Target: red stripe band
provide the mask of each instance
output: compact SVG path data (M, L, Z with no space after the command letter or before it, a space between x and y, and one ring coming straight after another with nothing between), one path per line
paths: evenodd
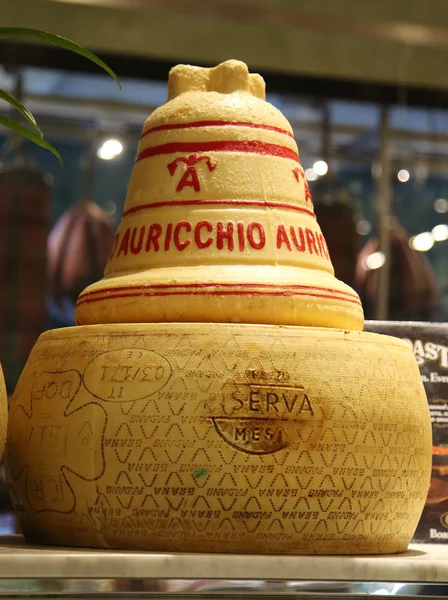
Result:
M150 297L183 296L198 296L202 295L209 296L271 296L278 297L305 296L309 297L322 298L361 305L360 301L339 296L333 295L329 295L315 294L307 292L297 292L290 290L282 291L181 291L151 292L125 293L96 297L92 298L88 297L84 298L82 297L78 300L77 305L96 302L113 299L139 297L145 296Z
M212 127L243 127L267 130L286 135L289 137L294 138L293 134L288 131L275 126L246 122L232 122L216 120L211 120L207 121L202 121L186 123L172 124L167 124L154 127L147 130L142 134L142 138L152 133L162 131L193 128Z
M355 293L347 292L330 288L322 288L317 286L297 285L292 284L285 286L280 286L276 284L252 283L191 283L189 284L161 284L145 285L139 286L138 290L157 290L178 289L182 288L191 289L201 289L209 287L214 288L230 288L235 287L252 289L257 288L275 289L283 288L291 290L296 290L322 292L344 296L360 301L358 297ZM81 294L81 297L102 294L109 292L136 291L136 286L116 286L118 287L104 288L100 290L95 290Z
M290 159L300 164L297 152L287 147L258 141L251 140L249 141L221 141L169 143L151 147L145 149L140 152L137 158L137 162L144 159L167 154L182 153L221 152L232 152L249 153Z
M312 210L289 203L268 202L255 200L187 200L183 201L173 201L159 202L135 206L123 212L121 217L124 217L130 214L145 210L163 207L210 205L229 205L252 206L257 206L269 208L280 208L293 210L304 213L316 218L315 214Z

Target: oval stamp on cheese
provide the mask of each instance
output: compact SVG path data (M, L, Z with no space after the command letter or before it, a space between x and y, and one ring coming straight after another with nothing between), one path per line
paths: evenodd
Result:
M236 449L251 454L272 454L289 446L289 438L296 425L301 421L312 419L314 412L310 398L305 389L301 386L267 379L260 382L255 380L238 383L228 382L223 385L221 398L213 403L213 415L212 419L217 432L223 440Z
M136 401L153 395L165 386L171 376L171 366L165 358L153 351L131 348L133 349L121 349L103 353L91 361L84 372L84 384L87 390L94 396L105 401L120 402Z

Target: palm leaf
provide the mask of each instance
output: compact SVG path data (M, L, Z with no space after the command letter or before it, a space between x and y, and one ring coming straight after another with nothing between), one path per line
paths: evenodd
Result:
M34 117L30 111L19 101L10 94L4 90L0 89L0 99L5 101L8 103L20 113L39 133L42 138L42 133L37 125L36 121Z
M56 149L49 143L43 139L40 135L29 129L10 119L0 116L0 125L3 125L8 128L20 135L30 140L36 144L48 150L54 154L58 159L62 166L62 160L60 155Z
M77 44L61 36L53 34L43 31L34 29L17 27L0 27L0 38L22 38L40 41L46 43L51 44L78 54L89 60L97 65L107 72L117 83L121 89L121 85L118 78L111 68L92 52Z

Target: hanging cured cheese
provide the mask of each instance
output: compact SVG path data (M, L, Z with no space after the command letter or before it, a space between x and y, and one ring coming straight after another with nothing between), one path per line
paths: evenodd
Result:
M102 275L114 237L114 226L112 218L93 201L86 201L73 206L60 217L51 231L48 242L48 256L50 283L50 290L56 304L67 298L75 304L79 295L87 285L97 280Z

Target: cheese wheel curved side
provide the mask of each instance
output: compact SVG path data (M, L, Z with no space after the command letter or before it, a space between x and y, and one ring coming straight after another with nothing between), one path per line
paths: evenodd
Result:
M431 427L426 399L415 360L406 342L379 335L317 328L247 325L174 324L100 325L46 332L38 341L13 397L5 466L14 504L27 539L53 544L157 550L280 554L327 554L394 553L406 550L425 503L431 468Z

